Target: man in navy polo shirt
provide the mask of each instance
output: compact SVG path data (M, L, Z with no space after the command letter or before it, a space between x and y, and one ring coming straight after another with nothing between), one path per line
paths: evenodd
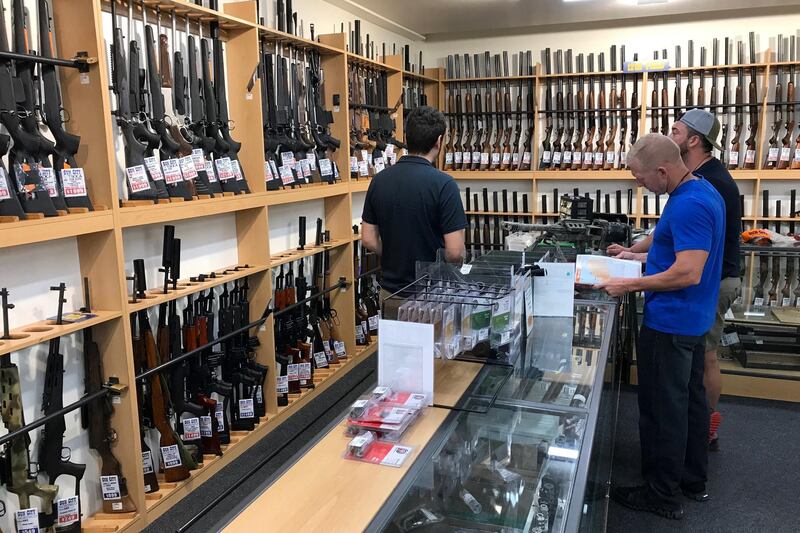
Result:
M416 261L434 262L438 250L444 249L447 261L458 262L465 254L465 230L467 223L458 186L453 178L432 166L440 150L446 124L443 114L432 107L421 106L413 109L406 119L405 133L409 154L400 158L396 164L380 172L372 179L366 195L362 216L362 244L381 256L382 281L381 282L383 299L410 284L416 279ZM389 305L384 311L384 317L394 318Z
M696 178L682 160L679 147L668 137L657 134L648 134L635 143L628 155L629 166L637 184L657 194L669 194L669 199L655 228L647 259L645 276L638 279L613 278L597 286L613 296L620 296L628 292L645 291L644 317L637 348L637 366L643 486L614 488L612 495L619 503L633 509L652 512L668 518L678 519L684 516L678 493L699 501L706 501L707 444L709 419L703 379L704 367L704 336L714 324L721 277L725 228L725 205L720 195L708 181Z

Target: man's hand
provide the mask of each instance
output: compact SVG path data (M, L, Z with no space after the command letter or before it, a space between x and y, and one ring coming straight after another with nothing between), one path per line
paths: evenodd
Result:
M618 259L624 259L638 261L643 263L647 261L647 253L637 253L629 251L622 251L615 257Z
M633 290L632 283L636 279L622 278L610 278L604 282L594 285L593 289L601 289L606 291L611 297L620 297Z
M618 244L612 244L607 247L606 251L607 255L612 256L610 257L615 257L624 252L630 252L630 248L624 247Z

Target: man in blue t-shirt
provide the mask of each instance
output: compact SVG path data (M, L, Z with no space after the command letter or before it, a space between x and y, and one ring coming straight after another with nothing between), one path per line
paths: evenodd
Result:
M714 323L721 276L725 227L725 208L721 195L706 181L695 177L682 161L679 147L670 138L657 134L648 134L636 142L628 154L629 166L637 184L656 194L669 194L669 199L656 226L647 258L646 276L636 279L612 278L597 286L615 297L636 291L645 292L644 317L637 348L637 368L643 486L615 488L611 495L620 503L632 509L652 512L668 518L680 519L684 512L678 497L679 492L694 500L706 501L707 442L709 421L703 380L705 347L704 336Z

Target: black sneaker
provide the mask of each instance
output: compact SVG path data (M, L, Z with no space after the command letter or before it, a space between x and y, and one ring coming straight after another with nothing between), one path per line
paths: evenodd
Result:
M622 505L633 510L650 512L668 519L679 520L683 517L684 512L681 504L674 504L664 501L660 498L647 486L636 486L634 487L616 487L612 489L611 494L612 498Z
M682 492L686 498L690 499L697 502L704 502L709 501L710 497L705 489L698 491L692 491L687 488L681 487Z

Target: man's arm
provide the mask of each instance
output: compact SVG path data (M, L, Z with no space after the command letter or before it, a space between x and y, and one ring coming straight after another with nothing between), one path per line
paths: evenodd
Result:
M645 253L649 251L653 238L651 233L644 239L636 243L630 247L624 247L618 244L613 244L607 247L606 253L610 256L617 256L621 253L626 252L639 253Z
M640 278L612 278L593 287L606 290L611 296L618 297L630 292L643 291L651 291L655 292L680 290L700 283L708 254L706 250L684 250L676 253L676 260L668 269L660 273Z
M459 230L444 235L445 247L445 256L447 261L454 263L461 262L465 256L466 252L465 243L465 230Z
M366 247L369 250L379 255L382 255L382 243L377 225L370 224L366 222L362 221L362 227L361 231L362 235L362 245ZM463 234L462 236L462 244L463 242Z

